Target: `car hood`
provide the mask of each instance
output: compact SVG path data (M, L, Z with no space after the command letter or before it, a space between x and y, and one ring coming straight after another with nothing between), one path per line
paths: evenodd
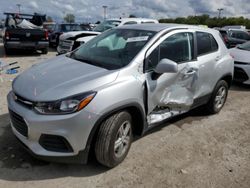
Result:
M249 63L250 65L250 51L242 50L236 47L237 48L233 48L229 49L231 55L233 55L235 61Z
M77 35L86 34L87 35L88 34L93 35L97 34L96 35L100 34L100 32L88 31L71 31L73 32L68 32L61 35L60 36L60 40L64 40L69 38L72 37L76 37Z
M45 62L37 64L29 69L25 71L16 78L13 82L13 91L17 94L31 101L52 101L57 100L74 95L85 92L93 90L97 90L97 88L113 82L116 78L118 74L118 71L113 71L91 65L69 58L64 55L53 58Z
M85 43L92 39L96 37L97 36L89 36L85 37L82 37L77 39L76 41L79 42L84 42Z

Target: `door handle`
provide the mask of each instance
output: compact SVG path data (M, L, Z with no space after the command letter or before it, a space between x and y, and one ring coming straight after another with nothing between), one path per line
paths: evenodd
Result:
M189 70L184 74L187 75L191 75L195 73L197 71L193 69L191 69Z

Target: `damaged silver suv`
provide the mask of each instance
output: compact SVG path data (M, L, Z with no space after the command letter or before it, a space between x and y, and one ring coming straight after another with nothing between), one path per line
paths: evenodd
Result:
M141 24L124 26L107 31L86 43L78 49L65 55L58 56L43 63L37 64L17 77L13 83L13 89L8 95L8 104L12 130L27 150L39 158L59 162L73 162L86 163L90 152L93 151L97 160L102 164L109 167L114 167L123 161L129 151L134 135L141 135L162 121L186 112L204 104L210 113L218 113L222 108L226 100L229 88L233 75L233 60L223 42L218 31L209 29L186 25L160 24Z

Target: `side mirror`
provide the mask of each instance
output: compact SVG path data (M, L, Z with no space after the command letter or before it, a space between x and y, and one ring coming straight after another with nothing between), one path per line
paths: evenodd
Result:
M159 73L157 74L170 73L177 73L178 71L178 67L177 63L169 59L164 59L160 60L160 61L154 70L154 72Z

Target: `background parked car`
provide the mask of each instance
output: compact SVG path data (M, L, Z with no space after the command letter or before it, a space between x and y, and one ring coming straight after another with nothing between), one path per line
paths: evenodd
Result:
M250 41L243 44L239 45L238 45L234 48L230 49L230 52L231 54L234 58L234 80L245 84L250 84Z
M3 31L3 26L0 22L0 39L3 35L2 33Z
M228 25L221 28L224 29L233 29L242 30L246 30L246 26L242 25Z
M87 31L91 31L92 29L91 25L86 23L84 23L80 24L80 25L82 29L82 30Z
M60 43L56 51L60 54L66 53L75 49L81 45L81 44L85 43L100 33L112 28L124 25L137 24L156 23L158 23L158 20L143 18L123 18L119 19L109 19L96 26L93 30L93 32L88 32L84 31L80 32L71 32L60 36Z
M42 53L46 54L48 51L49 42L48 41L48 33L47 31L43 29L42 25L43 23L46 19L46 15L42 15L35 13L34 15L30 14L3 13L7 16L6 17L3 41L6 54L10 53L11 52L15 49L21 49L42 50Z
M244 43L250 40L250 35L247 31L238 29L221 29L219 30L222 36L227 47L230 48L235 47L236 45Z
M52 33L54 31L56 23L54 22L44 22L43 25L44 30L45 29L50 33Z
M79 31L83 30L81 26L80 25L75 23L71 24L67 23L62 23L64 24L56 24L53 32L50 34L49 41L50 46L55 46L57 47L59 43L59 36L63 34L64 33L72 31Z

